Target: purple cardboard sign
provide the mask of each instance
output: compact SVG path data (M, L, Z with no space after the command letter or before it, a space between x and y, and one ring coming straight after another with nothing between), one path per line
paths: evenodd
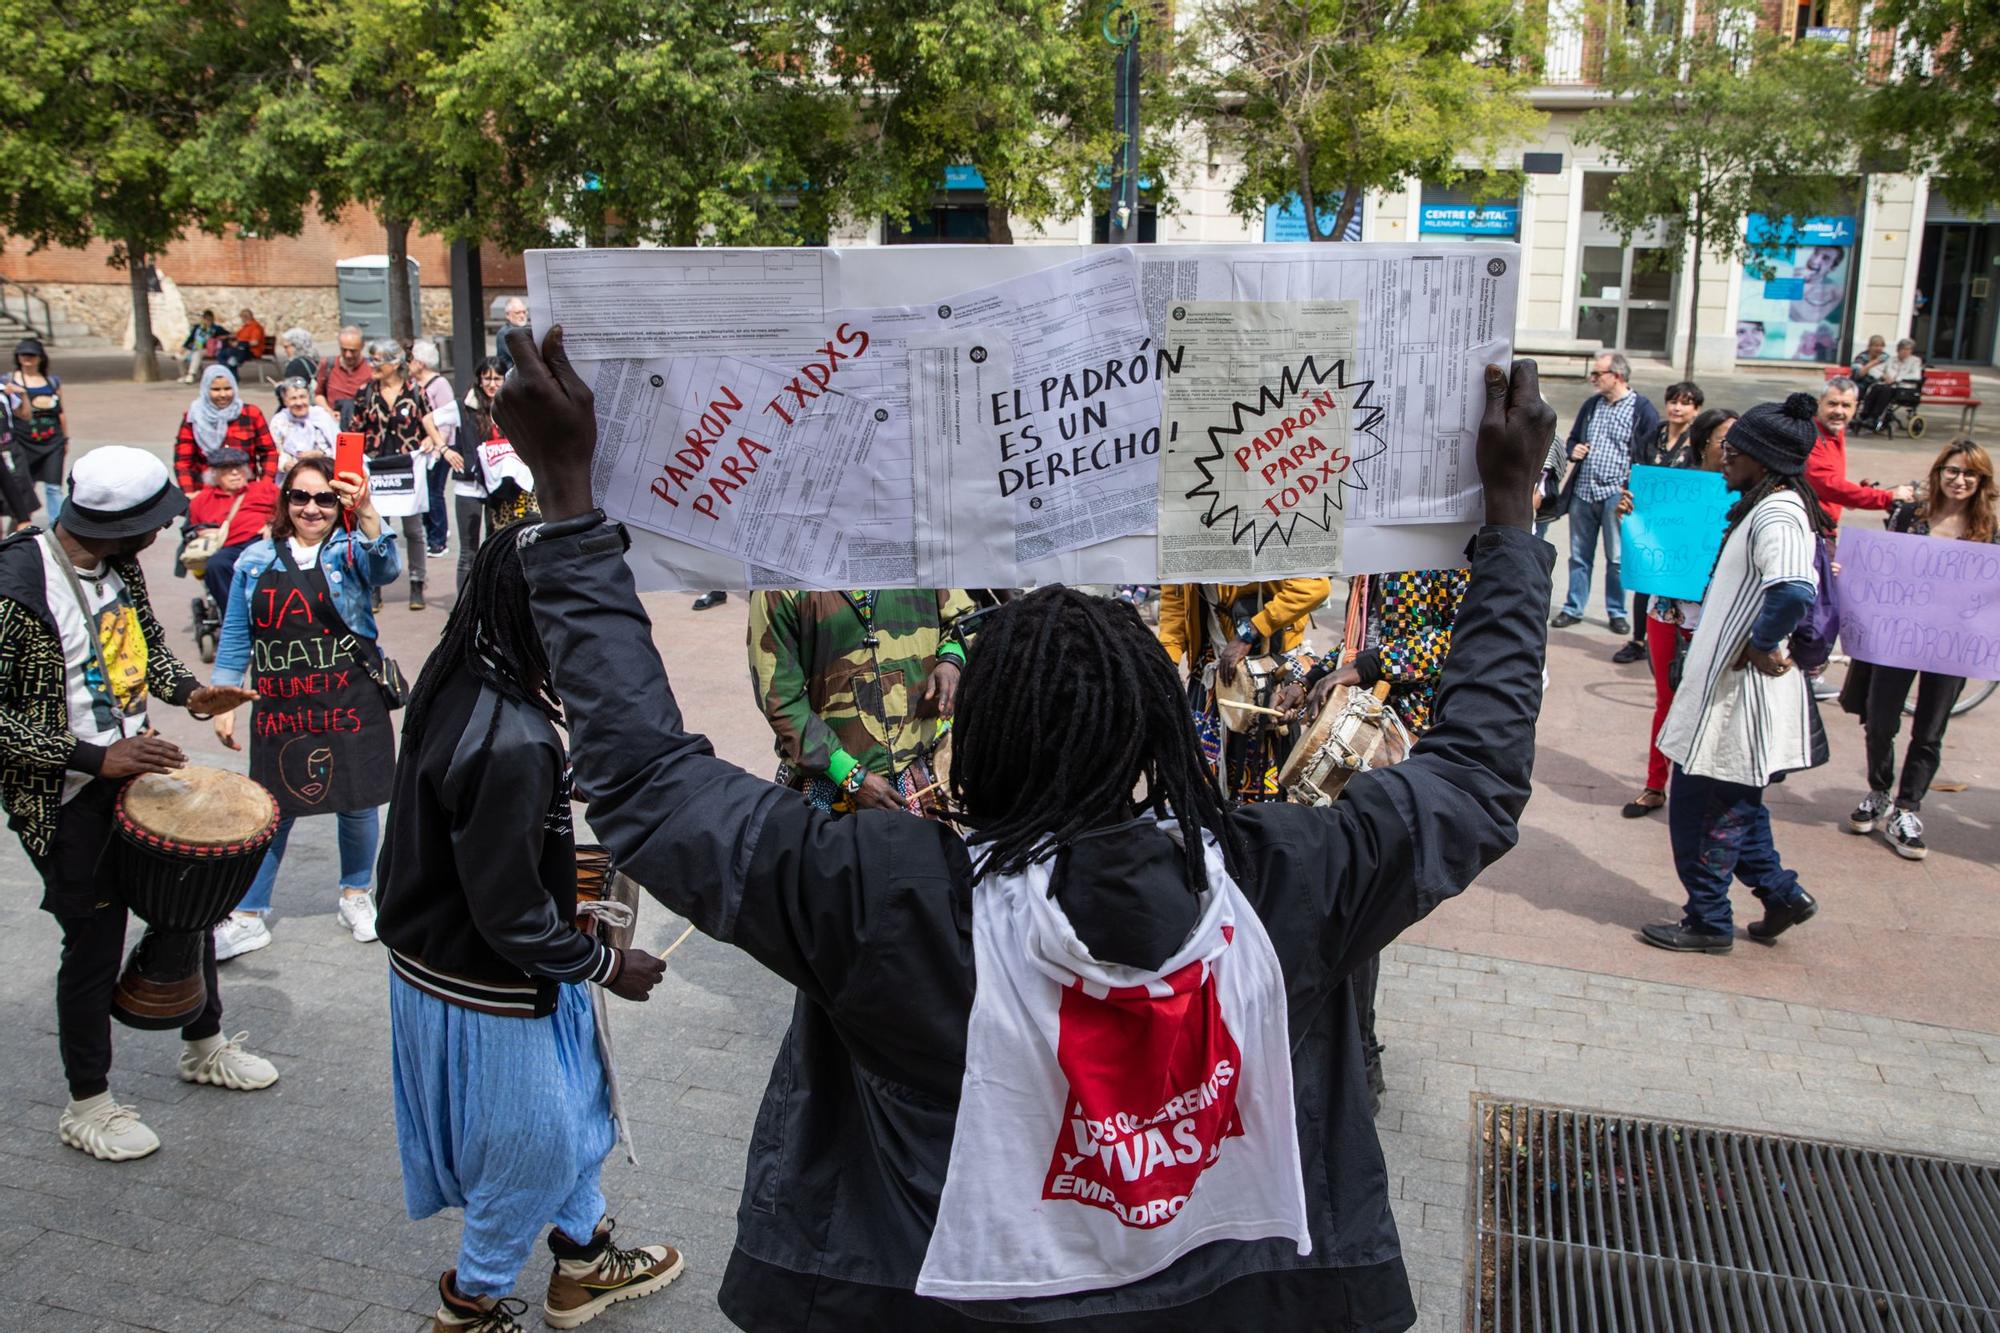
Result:
M1836 559L1841 568L1836 580L1843 646L1853 659L1870 663L1987 680L2000 679L2000 545L1866 530L1842 531Z

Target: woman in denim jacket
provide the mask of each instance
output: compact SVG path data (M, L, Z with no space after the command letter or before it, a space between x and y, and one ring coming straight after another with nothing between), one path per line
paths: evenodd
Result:
M402 568L394 532L384 528L360 473L332 474L331 460L312 454L293 466L269 536L250 545L239 558L232 581L215 663L215 680L250 685L259 696L251 713L250 775L272 791L282 821L256 878L235 912L215 929L218 960L263 947L271 941L266 918L292 823L300 816L331 813L337 817L340 858L339 920L359 943L377 938L369 884L379 840L379 805L387 799L393 766L393 728L380 681L382 660L371 603L374 589L397 578ZM233 712L214 718L217 735L228 748L239 749ZM352 516L352 528L341 523L343 508Z

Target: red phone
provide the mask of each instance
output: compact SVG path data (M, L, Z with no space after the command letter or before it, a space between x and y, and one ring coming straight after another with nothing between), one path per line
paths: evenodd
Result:
M353 473L365 476L364 447L365 435L360 432L338 432L336 439L335 473Z

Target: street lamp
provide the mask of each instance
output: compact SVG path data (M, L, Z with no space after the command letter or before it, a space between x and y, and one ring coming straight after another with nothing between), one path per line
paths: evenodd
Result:
M1115 69L1114 118L1121 139L1111 178L1108 239L1114 244L1128 244L1138 240L1139 115L1140 111L1139 55L1140 20L1126 0L1112 0L1103 17L1101 30L1105 40L1117 50Z

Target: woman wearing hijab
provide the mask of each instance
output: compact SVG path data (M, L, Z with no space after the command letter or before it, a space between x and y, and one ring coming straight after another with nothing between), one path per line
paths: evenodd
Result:
M175 444L175 473L182 491L190 495L198 493L205 483L209 455L225 445L240 450L250 458L251 479L275 480L279 452L261 408L242 400L235 376L225 367L216 364L205 371L198 391L183 418Z
M14 351L14 368L5 383L15 421L12 435L18 460L33 481L41 485L49 526L56 521L62 500L67 438L66 413L61 402L61 379L52 372L44 346L37 338L22 338Z

